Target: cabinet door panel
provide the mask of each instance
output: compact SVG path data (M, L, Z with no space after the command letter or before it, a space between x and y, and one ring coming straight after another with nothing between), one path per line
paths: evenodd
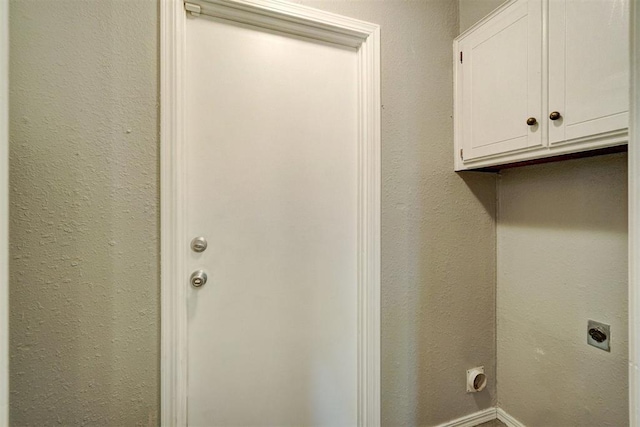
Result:
M520 0L514 3L485 25L464 39L459 45L463 54L463 61L460 65L463 82L462 89L462 116L464 159L465 163L471 160L541 145L542 140L539 125L529 126L525 123L529 116L541 120L541 9L539 1Z
M628 52L628 1L591 0L549 0L549 112L556 111L561 112L562 118L549 124L549 139L552 144L599 135L627 128L628 119L628 71L629 67Z

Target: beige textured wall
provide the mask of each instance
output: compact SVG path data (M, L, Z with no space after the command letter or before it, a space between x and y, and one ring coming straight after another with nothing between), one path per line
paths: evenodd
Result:
M459 27L460 33L465 31L478 21L487 15L503 3L506 1L504 0L459 0Z
M529 427L542 426L628 426L627 334L627 155L622 154L506 170L499 179L497 313L498 402L500 407ZM586 332L588 318L611 324L611 353L586 345Z
M157 5L150 1L56 1L12 0L12 174L11 210L12 274L12 421L24 425L67 424L142 424L158 420L158 272ZM382 159L382 414L384 425L435 425L495 404L495 176L487 174L454 174L452 156L452 86L451 43L458 30L457 2L448 0L379 1L305 0L303 4L382 24ZM484 364L491 382L486 392L465 394L465 370Z
M9 402L8 372L9 366L9 306L8 302L9 294L8 284L9 276L8 272L9 260L9 226L8 222L9 206L8 194L9 182L9 176L8 167L9 163L8 140L9 135L8 126L8 56L9 52L8 11L8 2L0 2L0 408L8 408ZM8 411L4 410L0 412L0 425L7 425L9 420Z
M146 425L158 419L159 393L158 65L158 6L154 1L128 0L83 1L12 0L10 5L11 39L10 76L10 194L11 424L16 426L75 425Z

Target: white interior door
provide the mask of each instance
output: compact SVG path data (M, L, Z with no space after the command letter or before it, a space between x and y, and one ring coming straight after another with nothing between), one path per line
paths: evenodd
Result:
M323 425L342 426L357 425L358 289L358 61L357 50L203 16L186 22L186 213L186 230L188 237L205 236L209 247L201 254L184 247L190 271L202 269L209 275L206 285L188 290L188 424L194 426Z

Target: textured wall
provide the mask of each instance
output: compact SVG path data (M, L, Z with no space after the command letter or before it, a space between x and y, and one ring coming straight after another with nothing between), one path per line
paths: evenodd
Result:
M12 174L12 236L12 420L17 424L136 424L156 421L158 406L158 286L157 7L153 1L43 1L13 0L12 7ZM304 0L303 4L382 24L383 167L382 200L382 412L384 425L435 425L495 404L495 225L495 176L484 174L457 175L453 172L451 43L458 30L457 2L448 0L380 1ZM465 370L484 364L491 382L486 392L465 394Z
M490 406L494 403L495 331L495 232L493 215L495 211L495 176L488 174L459 175L453 172L452 113L452 71L451 44L457 33L457 2L446 0L395 1L301 1L300 3L380 24L382 34L382 237L382 421L386 426L435 425ZM466 395L465 381L466 369L484 364L491 382L486 392Z
M9 186L8 159L8 102L8 69L9 39L8 26L9 22L8 15L8 2L0 1L0 408L7 408L9 403L8 371L9 359L9 317L8 290L9 230L8 217L9 209L8 190ZM0 425L7 425L9 420L7 411L0 410Z
M497 321L499 406L528 426L624 426L628 424L627 307L627 155L619 154L502 171L499 182ZM588 318L611 325L611 353L586 345L586 327Z
M152 1L129 0L77 1L11 0L10 119L11 355L11 425L147 425L158 418L159 383L158 74L158 5Z
M487 15L503 3L506 1L504 0L459 0L459 27L460 33L465 31L478 21Z

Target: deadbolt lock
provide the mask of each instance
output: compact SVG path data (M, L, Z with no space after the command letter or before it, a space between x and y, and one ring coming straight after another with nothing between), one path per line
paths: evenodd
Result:
M198 288L206 284L207 280L207 274L203 271L205 270L196 270L191 274L190 278L190 282L192 286Z

